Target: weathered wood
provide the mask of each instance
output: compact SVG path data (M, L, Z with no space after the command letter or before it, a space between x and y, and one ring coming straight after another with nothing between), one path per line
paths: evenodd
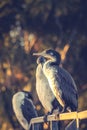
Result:
M61 120L59 121L64 120L71 120L76 119L76 126L78 129L79 130L79 119L83 119L87 118L87 110L80 112L74 112L66 113L62 113L57 116L56 117L53 113L53 115L49 115L47 118L47 121L50 121L48 122L53 121L51 122L56 121ZM30 125L36 123L40 123L44 122L44 117L42 116L43 117L32 118L30 124ZM52 127L54 125L56 128L57 124L55 126L55 123L52 123ZM72 125L72 127L73 127L73 126ZM75 129L74 128L74 130L75 130Z
M52 127L50 127L50 130L59 130L59 122L57 121L51 121L52 123Z
M87 118L87 110L83 111L82 111L78 113L78 117L79 119L83 119Z

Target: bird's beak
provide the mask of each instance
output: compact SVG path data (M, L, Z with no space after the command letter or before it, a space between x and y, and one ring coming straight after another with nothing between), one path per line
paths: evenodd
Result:
M42 56L46 58L47 59L51 59L50 55L45 52L47 51L43 51L39 53L33 53L33 55L40 56Z
M38 53L33 53L33 55L46 57L47 55L45 51Z
M33 53L33 55L40 56L42 56L42 53Z

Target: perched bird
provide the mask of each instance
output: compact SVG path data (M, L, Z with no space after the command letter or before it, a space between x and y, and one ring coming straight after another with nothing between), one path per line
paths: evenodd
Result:
M32 97L31 93L24 91L20 91L22 92L17 92L17 93L13 95L12 102L14 112L19 122L25 130L29 130L29 124L31 119L37 117L37 113L35 109L35 107L32 101L33 98ZM39 124L36 124L34 130L39 130ZM31 127L30 130L32 129Z
M48 115L53 113L55 109L56 110L58 111L56 112L60 112L61 111L61 107L56 98L55 97L55 96L52 91L50 87L47 79L43 72L43 66L46 61L46 58L45 58L41 56L39 58L38 56L37 62L38 66L37 64L36 75L36 89L38 97L42 105L48 113L44 116L44 120L45 122L47 121L47 117ZM58 130L60 129L60 127L61 123L59 122L53 122L53 126L52 124L53 128L51 129L56 130L54 129Z
M60 109L60 105L55 97L55 96L52 91L50 87L47 79L43 72L43 66L46 61L46 58L45 58L41 56L41 58L40 56L37 60L38 67L37 65L36 74L36 88L37 94L41 103L42 103L42 105L45 109L47 111L51 114L53 111L53 110L58 109Z
M75 83L71 75L63 68L59 66L60 62L61 62L61 58L59 53L54 50L50 49L47 49L40 53L36 53L32 54L35 55L42 56L46 58L46 62L43 65L43 72L47 79L50 87L56 98L58 102L59 102L63 109L62 108L62 112L65 112L66 110L71 111L76 111L78 107L78 99L77 88ZM44 83L43 81L43 83L42 86Z

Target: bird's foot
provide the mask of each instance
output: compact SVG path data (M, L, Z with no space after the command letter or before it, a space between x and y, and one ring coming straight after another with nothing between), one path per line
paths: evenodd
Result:
M45 123L49 122L47 120L47 116L49 115L46 114L43 119Z
M62 113L64 113L66 110L66 108L64 107L61 112Z
M64 106L62 109L61 113L65 113L67 110L67 106Z
M70 107L67 107L67 111L70 112L71 112L71 111Z
M43 119L46 124L48 122L47 118L49 114L50 116L50 112L48 112L44 117L44 119Z
M57 110L56 110L52 113L55 115L55 119L58 119L59 117L60 112Z
M71 112L71 111L70 107L65 106L62 110L61 113L65 113L66 111Z

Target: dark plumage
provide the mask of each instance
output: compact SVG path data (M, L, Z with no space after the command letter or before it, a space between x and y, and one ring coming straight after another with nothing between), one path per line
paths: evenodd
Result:
M19 122L25 130L29 130L29 123L32 118L37 117L37 113L35 109L35 107L32 101L32 97L30 93L25 91L21 91L23 92L18 92L15 94L14 94L12 99L13 109L17 118ZM39 130L39 125L37 125L39 124L35 125L35 130Z
M43 70L44 74L46 77L49 83L49 85L56 98L60 104L63 108L63 112L64 111L67 109L69 111L76 111L78 107L78 103L77 88L75 83L71 75L64 69L59 66L61 60L60 55L59 53L51 49L47 49L49 50L46 50L40 53L34 53L34 55L42 56L46 58L47 61L43 64Z

